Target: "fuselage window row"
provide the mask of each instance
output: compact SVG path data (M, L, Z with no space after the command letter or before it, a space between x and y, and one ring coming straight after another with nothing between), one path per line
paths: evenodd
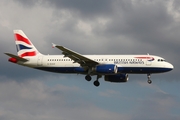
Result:
M46 61L72 61L74 60L68 59L49 59Z
M106 60L100 59L94 59L94 61L100 61L98 62L103 61L144 61L141 59L108 59L110 60L104 59ZM68 59L47 59L47 61L72 61L74 60ZM158 61L164 61L166 60L161 59L158 59Z

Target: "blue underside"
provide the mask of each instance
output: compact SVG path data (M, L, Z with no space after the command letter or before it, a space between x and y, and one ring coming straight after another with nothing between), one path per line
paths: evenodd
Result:
M118 67L118 72L121 73L125 73L140 74L155 73L160 73L167 72L173 70L170 68L158 68L148 67L150 68L146 67L145 68L139 67L127 67L121 68L123 67L119 68ZM47 71L51 72L62 73L78 73L85 74L88 72L86 71L82 72L81 70L81 72L77 72L76 69L80 67L37 67L36 69Z

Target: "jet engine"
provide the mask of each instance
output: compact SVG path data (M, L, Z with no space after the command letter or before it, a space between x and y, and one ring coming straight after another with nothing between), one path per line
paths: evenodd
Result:
M102 65L97 65L94 70L96 72L102 74L113 74L117 73L118 69L117 65L113 64L106 64Z
M127 82L128 80L128 74L120 74L116 75L105 75L104 80L110 82L120 82L118 83L123 82Z

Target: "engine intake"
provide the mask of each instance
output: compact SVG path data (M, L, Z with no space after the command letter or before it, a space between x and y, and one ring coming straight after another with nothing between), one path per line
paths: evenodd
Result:
M128 80L128 74L120 74L116 75L105 75L104 79L106 80L104 81L113 82L120 82L118 83L123 82L127 82Z

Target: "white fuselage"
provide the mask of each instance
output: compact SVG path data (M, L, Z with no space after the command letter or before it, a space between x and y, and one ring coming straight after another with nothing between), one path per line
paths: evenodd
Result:
M101 64L113 64L117 65L119 74L120 73L137 73L141 74L154 73L158 73L165 72L169 71L173 69L173 66L169 63L167 62L161 57L156 56L152 55L84 55L84 56L100 63ZM23 63L19 62L19 64L30 67L47 71L61 73L78 73L80 72L73 70L76 68L81 67L79 64L74 62L74 61L67 57L64 57L64 55L38 55L40 56L32 57L33 58L29 57L26 58L30 60L28 61ZM82 72L83 74L85 73L83 72Z

